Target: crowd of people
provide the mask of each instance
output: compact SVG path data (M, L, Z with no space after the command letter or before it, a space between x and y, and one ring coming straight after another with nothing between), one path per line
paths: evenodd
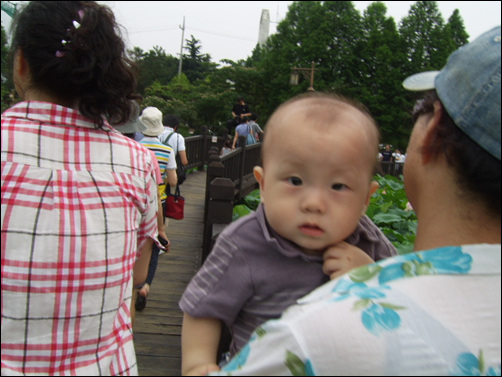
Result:
M263 141L264 136L264 132L257 122L259 116L255 113L251 113L248 105L245 101L243 97L238 97L237 102L232 109L232 119L227 121L227 140L224 141L224 145L220 150L220 156L224 156L239 147L239 141L242 136L245 140L245 145L251 145Z
M378 158L380 162L382 175L388 174L397 175L402 174L403 170L404 163L406 159L406 154L401 153L400 149L396 149L393 153L389 144L386 144L384 150L378 153Z
M500 375L501 369L501 105L501 27L496 27L455 51L441 71L419 73L404 80L404 87L420 96L412 114L414 124L403 169L406 194L419 219L413 252L402 256L364 213L377 184L371 179L378 160L379 131L370 113L359 103L332 94L312 93L295 97L278 107L264 127L267 133L262 145L263 161L253 172L260 186L261 204L256 212L228 226L219 237L212 252L187 287L179 305L184 314L182 334L182 373L186 375L389 375L417 374L438 375ZM17 15L12 39L14 84L22 100L3 113L1 119L1 375L139 375L133 341L133 311L144 309L160 253L170 249L162 205L167 187L178 185L176 157L186 165L185 143L176 131L180 119L151 106L140 110L135 90L137 79L112 10L94 1L30 1ZM256 135L248 105L239 98L229 130L238 135L227 148L236 148L239 136ZM228 327L233 338L225 358L217 354L222 328ZM397 161L389 147L381 157Z

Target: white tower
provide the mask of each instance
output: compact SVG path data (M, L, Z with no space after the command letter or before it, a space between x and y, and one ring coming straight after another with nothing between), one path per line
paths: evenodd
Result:
M259 33L258 42L261 48L268 38L269 34L270 17L268 9L262 9L262 13L261 15Z

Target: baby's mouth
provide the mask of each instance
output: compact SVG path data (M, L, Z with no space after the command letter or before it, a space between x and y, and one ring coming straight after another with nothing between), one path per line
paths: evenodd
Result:
M304 224L300 226L299 227L300 232L308 236L315 237L321 236L324 232L324 230L318 226L314 224Z

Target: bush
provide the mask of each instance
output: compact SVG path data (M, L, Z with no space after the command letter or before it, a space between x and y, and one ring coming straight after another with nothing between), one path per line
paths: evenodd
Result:
M384 177L378 175L374 178L379 183L380 187L372 197L366 213L372 220L384 233L397 249L400 254L405 254L412 251L415 240L417 221L415 211L407 209L408 201L405 193L403 180L388 175Z
M366 213L372 220L383 232L396 248L400 254L405 254L413 251L413 247L415 240L417 221L415 211L407 209L408 201L404 189L404 185L402 180L388 175L384 177L378 175L374 178L380 184L379 188L372 197ZM255 210L258 206L260 202L260 194L259 190L255 190L247 196L234 207L233 216L234 221L239 218L244 216Z

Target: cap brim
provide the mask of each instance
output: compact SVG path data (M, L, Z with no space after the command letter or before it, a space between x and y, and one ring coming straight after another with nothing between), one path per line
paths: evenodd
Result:
M403 82L403 86L406 90L413 91L424 91L431 90L435 88L435 79L440 72L441 71L429 71L415 74L406 78Z

